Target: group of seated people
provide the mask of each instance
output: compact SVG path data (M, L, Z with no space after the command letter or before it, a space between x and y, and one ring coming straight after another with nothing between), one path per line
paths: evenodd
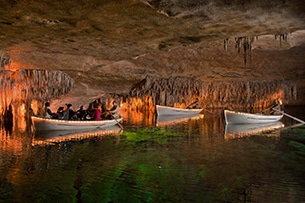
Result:
M71 108L73 104L67 104L66 103L64 107L59 107L56 113L51 111L50 107L50 103L48 102L45 103L45 110L46 114L45 117L48 118L58 119L65 120L91 120L112 119L116 119L120 117L119 112L120 114L120 108L115 99L112 103L112 108L108 110L106 109L104 104L100 103L91 103L88 108L89 109L84 109L83 105L76 111L75 111Z

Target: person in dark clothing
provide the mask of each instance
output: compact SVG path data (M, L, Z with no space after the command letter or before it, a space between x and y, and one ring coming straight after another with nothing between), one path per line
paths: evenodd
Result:
M120 107L115 100L112 103L112 108L110 110L106 111L106 115L104 116L108 119L116 118L114 119L116 119L120 117Z
M74 111L71 109L69 108L73 105L71 104L66 104L63 111L62 117L60 117L60 119L67 120L71 120L74 114Z
M46 102L45 105L45 117L48 118L52 118L52 112L49 107L50 107L50 103L48 102Z
M78 120L85 120L86 113L86 109L85 111L82 104L80 107L76 112L77 113L75 113Z
M50 108L50 104L51 103L47 102L45 104L45 115L46 113L45 117L48 118L56 118L59 116L57 114L52 112Z
M278 115L281 114L282 107L282 103L281 100L277 99L274 101L273 107L272 105L270 114L274 115Z

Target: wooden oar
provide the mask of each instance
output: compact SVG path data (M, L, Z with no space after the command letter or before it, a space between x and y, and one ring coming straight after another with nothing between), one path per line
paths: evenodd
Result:
M195 101L191 103L185 107L186 109L193 105L197 104L199 101Z
M270 107L266 109L265 109L260 112L261 114L268 110L272 109L274 107Z
M116 121L119 127L123 130L124 130L123 126L119 123L117 119L111 114L112 118Z
M197 100L193 102L185 107L185 108L189 108L189 107L198 103L200 101L198 100ZM204 112L205 111L206 111L212 114L213 114L215 113L204 108L202 108Z
M274 108L273 109L273 110L282 114L297 121L303 124L305 124L305 121L302 120L292 116L288 114L278 110Z
M213 114L215 113L211 111L204 108L203 107L203 111L206 111L212 114Z

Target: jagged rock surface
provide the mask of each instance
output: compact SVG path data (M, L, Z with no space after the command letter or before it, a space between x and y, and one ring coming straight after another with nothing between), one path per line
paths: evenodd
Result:
M44 108L44 103L52 98L56 98L69 92L73 86L73 80L68 76L64 73L58 71L46 70L27 70L21 69L17 71L0 71L0 91L1 95L0 102L0 116L6 115L8 110L13 111L9 113L11 113L18 116L26 112L29 113L29 111L25 111L23 112L21 108L25 108L27 110L31 109L31 105L35 105L35 114L40 113Z
M284 102L291 104L304 104L305 98L305 57L304 10L304 4L302 0L281 1L273 0L269 1L259 0L244 1L240 0L231 1L193 0L129 0L55 1L50 0L42 1L27 0L17 1L0 1L0 42L1 68L12 71L16 71L20 69L35 69L56 70L66 74L75 82L69 93L57 98L52 98L52 106L59 106L65 103L71 103L75 106L86 104L108 94L128 94L133 85L141 81L147 76L157 79L182 77L193 78L212 87L214 82L217 87L222 83L234 88L239 92L241 84L246 81L253 81L253 85L262 81L272 85L275 80L284 82L294 80L296 88L292 87L295 98ZM209 92L209 100L214 99L218 100L214 92ZM51 95L40 95L47 100ZM235 49L236 43L247 42L242 44ZM211 105L216 106L221 105L214 101ZM163 103L164 96L159 100ZM288 36L283 38L274 36Z
M232 82L228 81L208 82L197 80L193 78L180 77L164 78L148 77L133 87L130 94L133 97L139 98L143 100L147 100L147 97L152 97L152 104L158 104L171 106L184 107L193 101L197 98L199 99L200 106L207 108L219 108L230 107L234 109L264 109L271 105L277 98L287 102L295 99L297 90L295 81L288 81L280 80L268 81L264 80L260 81L236 81Z

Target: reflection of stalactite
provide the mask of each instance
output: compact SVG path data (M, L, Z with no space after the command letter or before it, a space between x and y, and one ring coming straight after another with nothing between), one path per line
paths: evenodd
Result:
M288 34L286 33L282 33L284 34L276 34L275 37L276 40L279 36L280 44L280 48L282 45L282 41L287 42L288 38Z
M254 37L252 36L248 36L250 37L236 37L235 40L235 47L237 50L239 55L241 48L242 47L243 47L244 55L244 64L247 64L247 57L249 60L250 66L252 62L252 42L254 41Z
M3 119L4 121L4 126L7 132L12 132L13 124L13 109L11 104L5 109L4 113L4 117L3 115L4 119Z

